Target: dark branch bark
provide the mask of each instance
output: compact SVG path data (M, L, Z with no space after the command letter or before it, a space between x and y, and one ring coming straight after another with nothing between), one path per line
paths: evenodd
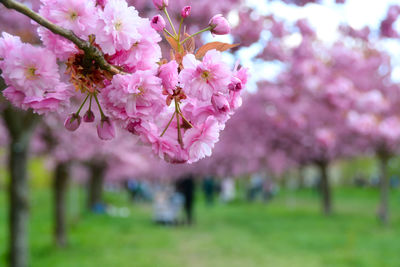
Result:
M87 57L92 59L99 65L101 69L108 71L114 74L123 73L115 67L110 64L106 61L102 52L96 47L90 44L90 42L84 40L75 35L72 31L66 29L52 23L37 13L30 9L26 6L16 1L12 0L0 0L0 2L6 7L14 10L25 15L49 30L55 34L59 35L69 40L74 43L77 47L83 51Z

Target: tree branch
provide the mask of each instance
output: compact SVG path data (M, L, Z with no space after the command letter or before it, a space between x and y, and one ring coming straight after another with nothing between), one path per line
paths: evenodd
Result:
M96 47L90 44L90 42L84 40L75 35L72 31L66 29L52 23L48 20L41 16L37 13L30 9L26 6L16 1L12 0L0 0L3 5L9 9L12 9L27 16L36 22L49 30L55 34L59 35L71 41L80 49L84 52L86 56L94 60L98 64L101 69L108 71L114 74L118 74L123 73L115 67L110 64L106 61L102 52Z

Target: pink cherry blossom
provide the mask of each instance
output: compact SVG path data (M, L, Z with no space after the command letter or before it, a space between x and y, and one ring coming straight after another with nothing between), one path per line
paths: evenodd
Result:
M107 111L112 118L112 119L123 120L127 120L141 118L149 118L153 116L157 116L165 106L165 100L162 94L161 79L154 75L154 71L138 71L132 74L122 75L115 75L110 85L103 89L101 95Z
M138 70L148 70L157 68L156 63L160 61L161 55L161 50L158 44L161 40L160 36L151 26L149 20L145 19L140 19L138 31L141 36L130 49L117 51L118 52L111 57L111 62L124 67L126 71L130 72L134 72Z
M190 129L186 132L183 140L185 145L185 148L188 149L189 158L188 162L191 163L203 158L211 155L214 145L218 140L219 136L219 132L221 129L219 125L216 120L210 117L203 124L198 127Z
M228 86L230 79L231 72L226 64L222 60L221 53L215 50L211 50L207 52L202 61L198 61L193 54L186 55L183 60L183 66L184 68L180 73L179 77L184 89L185 93L200 100L206 101L211 99L212 94L217 92L226 93L228 90Z
M178 84L178 65L176 61L172 60L166 64L161 65L159 69L159 75L157 75L161 78L163 87L169 94L173 94L173 92Z
M98 24L98 28L95 33L97 42L105 53L112 55L117 51L122 50L128 50L142 37L138 30L141 19L134 7L127 5L126 1L122 0L109 0L100 15L101 19Z
M59 69L56 61L56 57L48 51L43 48L21 43L19 39L4 33L2 38L0 38L0 53L5 52L3 49L9 50L3 56L4 60L0 62L0 67L3 71L2 75L8 87L3 92L4 96L17 106L24 109L32 108L37 113L42 113L55 110L60 107L60 104L67 105L70 94L68 86L64 83L60 81Z
M74 44L64 38L61 37L42 27L39 27L37 30L41 40L48 50L50 50L55 56L61 60L66 60L74 54L78 54L78 50Z
M98 23L99 18L95 4L96 4L94 0L86 0L82 2L81 0L52 0L50 1L43 1L43 4L40 9L39 13L45 17L52 22L60 26L73 31L73 32L79 36L87 38L88 35L93 33L95 28Z

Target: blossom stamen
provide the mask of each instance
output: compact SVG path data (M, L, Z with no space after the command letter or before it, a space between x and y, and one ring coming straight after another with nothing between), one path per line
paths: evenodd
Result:
M36 71L37 69L33 66L29 67L28 67L26 71L26 78L30 80L32 80L36 78L37 78Z

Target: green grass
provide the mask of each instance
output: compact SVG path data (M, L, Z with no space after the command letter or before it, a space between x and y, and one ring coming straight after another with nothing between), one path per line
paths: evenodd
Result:
M33 190L31 197L32 202L30 229L31 267L70 267L159 266L166 267L187 266L228 267L267 266L309 267L318 266L369 266L373 267L400 266L400 192L393 192L391 200L391 224L387 227L380 226L376 221L375 214L378 195L373 189L352 189L344 188L336 189L334 194L335 214L328 218L320 215L318 197L313 191L283 192L269 204L237 202L229 205L218 204L208 209L202 202L197 203L196 211L197 223L192 227L161 227L151 223L151 207L144 205L130 205L125 194L107 193L107 201L119 207L128 206L131 214L127 218L85 214L80 212L84 198L83 191L75 189L69 196L70 231L68 248L62 249L53 248L51 233L51 193L45 188ZM0 266L5 265L6 217L6 195L0 191Z

